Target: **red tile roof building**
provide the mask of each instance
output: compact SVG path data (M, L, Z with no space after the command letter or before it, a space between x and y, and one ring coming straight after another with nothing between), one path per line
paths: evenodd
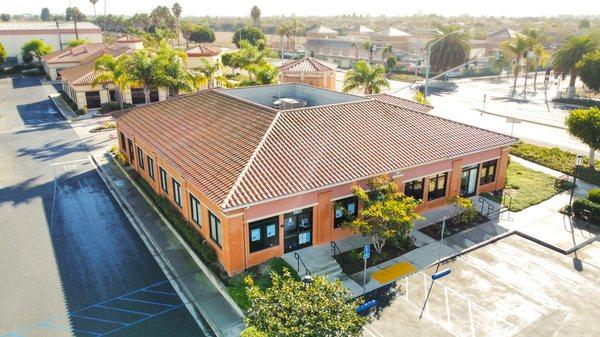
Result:
M346 229L336 227L332 203L351 196L352 184L364 184L369 177L385 174L394 179L406 193L422 200L421 209L435 208L445 204L445 196L460 194L471 195L503 188L509 145L517 142L515 138L422 113L424 106L408 100L393 100L386 96L359 97L296 84L237 89L206 90L179 98L135 108L115 114L121 151L128 156L133 167L151 184L155 191L169 198L190 222L216 249L223 266L231 273L238 272L272 257L312 244L322 244L354 234ZM269 97L278 92L296 98L305 108L281 110L271 106ZM302 221L304 225L283 233L290 219Z

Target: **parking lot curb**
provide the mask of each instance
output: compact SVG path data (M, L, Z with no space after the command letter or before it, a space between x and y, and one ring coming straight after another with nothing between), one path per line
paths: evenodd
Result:
M205 333L209 333L205 325L208 324L210 331L213 335L222 336L220 333L217 333L218 329L208 318L202 308L195 304L195 301L190 300L191 291L182 283L176 281L176 277L173 275L172 268L167 260L159 251L156 245L147 231L142 222L135 213L133 209L126 199L114 184L107 174L100 166L94 156L90 154L90 161L94 167L112 195L115 199L138 234L152 254L159 266L167 276L170 283L181 298L184 299L184 304L199 327Z

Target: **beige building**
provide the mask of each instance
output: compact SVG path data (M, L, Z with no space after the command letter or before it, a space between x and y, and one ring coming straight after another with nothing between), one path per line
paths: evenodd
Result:
M347 34L347 37L367 37L373 33L374 33L374 31L368 27L361 25L360 25L350 29Z
M370 37L371 41L377 44L382 45L391 45L393 48L398 49L405 51L408 49L411 34L405 32L395 28L389 26L389 28L375 32Z
M102 43L102 33L100 28L92 23L88 22L77 22L77 33L73 22L60 22L58 23L49 21L47 22L0 22L0 42L5 48L9 58L22 63L21 52L22 46L28 41L34 39L40 39L57 51L63 50L68 42L77 38L86 40L90 43Z
M332 64L310 57L306 57L302 59L289 62L283 65L279 68L280 72L279 79L279 83L302 83L331 90L336 90L336 76L335 72L336 66Z
M505 27L497 31L491 33L487 35L485 42L485 50L487 55L491 55L500 49L501 44L505 41L515 38L521 34L507 27Z
M327 27L321 25L321 26L318 27L313 29L306 32L306 35L307 39L315 38L328 39L333 39L337 37L338 36L338 32L334 30Z
M97 77L94 71L94 61L103 54L110 54L116 57L133 51L133 48L118 44L108 46L92 57L87 59L85 63L60 71L63 89L76 105L79 110L85 107L89 109L95 109L99 108L106 103L118 101L118 93L117 89L113 83L109 82L100 83L95 86L93 84ZM123 91L123 101L132 104L144 104L146 100L145 94L143 88L132 88ZM168 90L161 88L153 88L150 92L150 102L164 101L168 95Z
M60 71L66 69L80 65L96 58L104 53L109 45L105 43L86 43L86 44L51 53L42 57L42 64L46 73L50 78L52 80L56 80L60 78Z

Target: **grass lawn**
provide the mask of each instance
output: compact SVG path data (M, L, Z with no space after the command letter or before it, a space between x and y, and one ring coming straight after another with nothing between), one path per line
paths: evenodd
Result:
M476 217L473 221L466 223L454 223L454 217L447 220L444 229L444 238L446 238L466 230L477 226L488 221L489 219L481 214L477 213ZM419 230L419 231L432 238L439 241L441 239L442 225L442 220L436 223L423 228Z
M511 154L564 173L571 175L574 169L576 154L563 150L557 147L544 147L520 142L510 147ZM596 185L600 185L600 171L593 170L588 167L589 160L587 156L583 156L583 165L579 170L578 178ZM595 166L600 168L600 161L596 160Z
M390 77L390 79L398 81L409 82L414 82L415 80L415 75L413 74L392 74ZM421 76L417 76L417 80L422 78Z
M373 245L371 245L371 258L368 259L367 264L367 268L377 265L397 257L417 248L414 244L413 240L407 240L398 247L394 246L389 239L384 246L381 254L378 254ZM361 247L336 255L335 258L340 265L344 273L348 275L352 275L358 272L363 271L364 267L363 252L363 248Z
M555 186L555 178L544 173L527 168L515 162L511 162L508 167L507 174L507 181L505 191L513 197L511 205L504 204L512 211L520 211L530 206L538 204L546 200L563 191L563 190ZM485 195L491 199L500 202L500 196Z

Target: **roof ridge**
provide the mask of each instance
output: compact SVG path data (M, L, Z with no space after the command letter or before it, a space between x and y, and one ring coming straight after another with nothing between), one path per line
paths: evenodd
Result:
M382 95L384 95L392 97L396 99L399 99L408 101L412 102L429 107L430 109L434 108L432 105L418 102L417 101L401 97L392 95L387 93L381 93L377 94L372 94L364 97L371 97L376 100L375 96ZM408 109L409 110L419 112L418 110L408 107L401 106L397 105L397 106ZM391 104L395 105L393 103L385 102Z
M249 100L245 99L226 93L225 90L216 90L221 88L210 88L212 89L208 89L223 96L248 104L266 111L275 112L276 112L280 111L276 109L265 105L259 104Z
M227 208L226 206L229 201L238 188L244 178L246 174L249 170L258 154L263 147L266 141L282 113L282 111L277 111L277 112L271 123L252 154L249 159L245 166L240 173L230 190L225 197L222 202L220 206L223 209Z

